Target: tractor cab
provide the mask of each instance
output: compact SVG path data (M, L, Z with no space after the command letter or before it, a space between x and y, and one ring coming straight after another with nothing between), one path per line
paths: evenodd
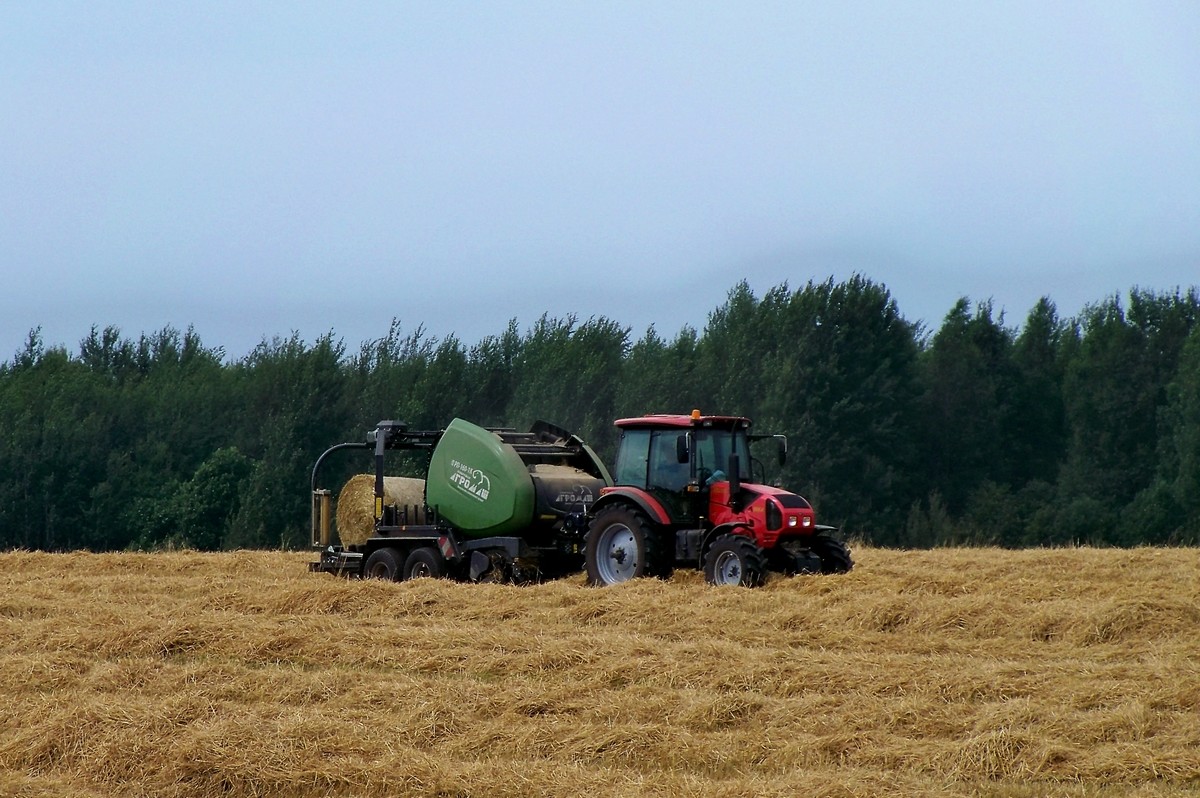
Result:
M710 516L709 499L712 486L726 483L715 492L723 497L723 503L736 505L743 497L742 485L752 481L752 469L750 419L736 416L705 416L694 410L691 415L652 415L617 420L616 425L621 431L614 478L615 485L643 489L663 506L672 523L690 525ZM786 440L781 436L763 436L779 438L781 463L786 449Z

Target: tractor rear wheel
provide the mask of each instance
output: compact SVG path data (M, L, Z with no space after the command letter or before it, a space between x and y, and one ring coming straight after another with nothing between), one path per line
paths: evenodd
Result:
M403 579L410 579L423 577L432 578L441 578L445 573L445 561L440 551L432 547L421 547L412 551L406 559L403 570Z
M401 566L400 553L396 548L384 547L375 551L367 557L363 570L363 578L381 579L391 581L400 581L404 578Z
M822 566L822 573L827 574L847 573L854 567L848 547L842 542L826 534L818 534L812 540L810 549L819 556Z
M636 578L653 576L668 577L672 569L664 551L662 536L658 528L639 510L625 505L615 505L601 511L591 523L587 537L585 560L589 583L593 585L612 585Z
M705 555L704 566L706 580L712 585L738 585L750 587L762 586L766 578L766 558L761 549L751 540L743 535L728 534L717 537Z

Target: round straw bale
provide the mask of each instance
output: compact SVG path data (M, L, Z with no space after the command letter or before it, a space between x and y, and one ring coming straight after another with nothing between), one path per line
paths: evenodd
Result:
M339 494L336 509L336 519L338 534L343 545L360 545L374 534L374 474L359 474L350 478ZM424 491L425 483L424 479L403 477L384 477L385 504L408 509L408 523L425 523Z

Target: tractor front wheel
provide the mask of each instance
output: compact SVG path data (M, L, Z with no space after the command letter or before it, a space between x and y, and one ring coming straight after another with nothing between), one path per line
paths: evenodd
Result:
M830 574L847 573L854 567L848 547L842 542L826 534L818 534L813 539L810 546L812 552L820 558L823 574Z
M736 585L755 587L762 585L765 581L767 571L765 554L752 540L742 535L728 534L717 537L706 554L704 561L705 580L714 585Z
M602 511L590 524L587 539L585 559L589 583L593 585L612 585L635 578L651 576L669 576L671 569L662 549L662 537L657 528L637 509L627 506L613 506Z

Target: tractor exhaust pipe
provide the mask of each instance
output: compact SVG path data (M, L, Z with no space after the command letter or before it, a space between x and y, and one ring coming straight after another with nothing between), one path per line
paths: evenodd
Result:
M735 453L731 453L729 457L728 471L729 487L729 505L731 510L736 513L742 511L741 497L740 468L740 463L739 456Z

